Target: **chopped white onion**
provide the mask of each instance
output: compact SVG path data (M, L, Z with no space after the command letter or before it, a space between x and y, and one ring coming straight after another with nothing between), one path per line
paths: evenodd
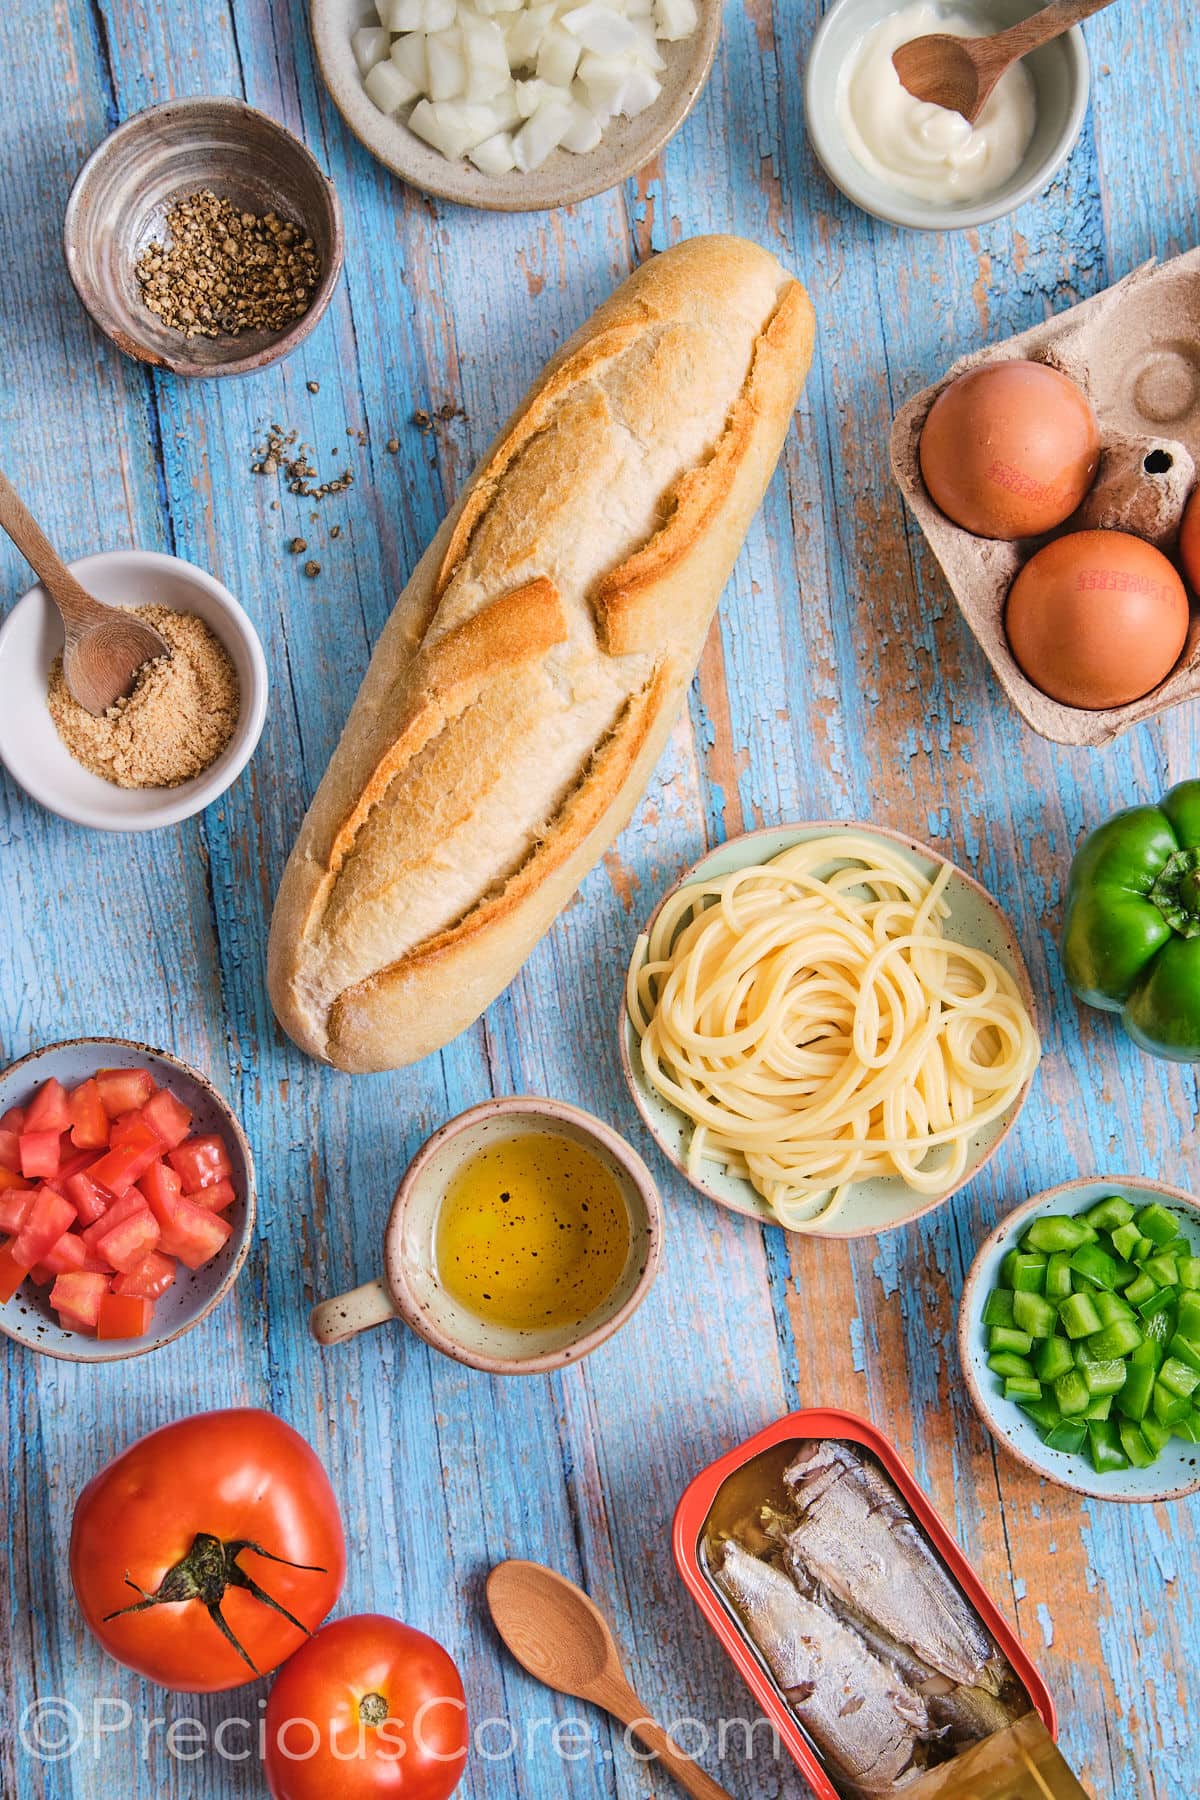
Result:
M697 0L374 0L381 25L360 26L352 35L352 48L369 98L388 117L410 106L408 128L450 160L467 156L482 173L497 177L538 168L557 148L579 156L595 149L614 116L634 117L658 100L665 61L660 45L690 36L698 26Z
M365 77L368 71L389 55L390 32L381 26L377 27L364 27L355 31L352 37L352 49L361 74Z

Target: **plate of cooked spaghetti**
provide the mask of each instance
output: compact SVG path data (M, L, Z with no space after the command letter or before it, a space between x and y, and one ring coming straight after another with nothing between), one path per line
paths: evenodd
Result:
M751 832L703 856L661 900L636 942L627 978L621 1025L622 1064L634 1101L661 1149L697 1189L730 1208L798 1232L848 1238L892 1229L945 1201L978 1171L1014 1124L1041 1056L1028 973L1011 925L987 890L931 847L872 825L810 822Z

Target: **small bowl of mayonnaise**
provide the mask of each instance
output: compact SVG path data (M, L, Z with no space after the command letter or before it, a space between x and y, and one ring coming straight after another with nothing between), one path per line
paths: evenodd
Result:
M988 0L940 5L928 0L835 0L813 39L805 74L805 103L808 131L817 157L833 183L861 208L885 221L917 229L946 230L973 227L1009 213L1048 186L1073 149L1086 115L1090 62L1079 26L1034 52L1004 74L973 127L958 113L915 99L903 87L891 61L894 50L909 40L936 32L975 37L999 31L1036 11L1040 0Z

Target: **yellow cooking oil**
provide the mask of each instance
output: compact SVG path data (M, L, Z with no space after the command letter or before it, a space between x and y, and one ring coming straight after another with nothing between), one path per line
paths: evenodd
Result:
M445 1290L466 1309L491 1325L515 1331L538 1331L582 1323L610 1298L626 1266L631 1242L630 1216L619 1183L609 1168L590 1149L568 1137L541 1131L525 1131L494 1140L465 1160L450 1179L435 1222L435 1254L438 1277Z

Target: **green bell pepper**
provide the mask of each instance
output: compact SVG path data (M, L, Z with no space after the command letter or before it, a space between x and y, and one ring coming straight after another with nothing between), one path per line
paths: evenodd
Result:
M1085 837L1074 858L1069 877L1062 947L1065 974L1074 993L1088 1005L1120 1013L1127 1033L1149 1054L1180 1061L1200 1061L1200 779L1173 786L1158 806L1143 805L1120 811Z

